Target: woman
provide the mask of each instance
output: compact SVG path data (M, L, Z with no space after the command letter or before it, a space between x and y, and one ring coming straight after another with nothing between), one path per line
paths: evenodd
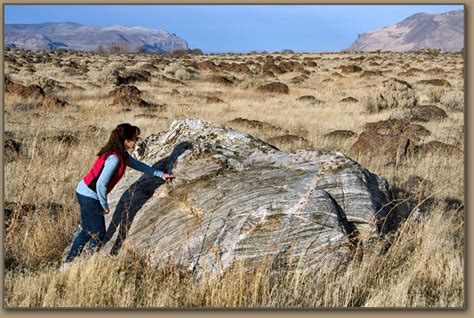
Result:
M165 182L175 177L175 174L169 174L153 168L137 160L130 156L127 150L133 150L140 134L140 129L127 123L124 123L117 126L111 133L108 143L99 151L97 160L90 171L79 183L76 189L76 194L80 207L82 225L82 229L73 242L71 249L63 265L61 266L61 270L65 270L73 259L81 253L86 243L90 241L90 246L98 249L105 236L106 231L104 215L110 212L107 202L107 195L115 186L124 174L127 166L139 171L162 178Z

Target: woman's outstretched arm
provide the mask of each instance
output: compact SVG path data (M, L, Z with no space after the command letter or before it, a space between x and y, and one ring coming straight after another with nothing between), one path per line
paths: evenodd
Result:
M137 160L134 158L129 154L128 155L128 166L133 169L140 171L147 174L156 176L162 178L165 173L162 171L154 168L142 162Z

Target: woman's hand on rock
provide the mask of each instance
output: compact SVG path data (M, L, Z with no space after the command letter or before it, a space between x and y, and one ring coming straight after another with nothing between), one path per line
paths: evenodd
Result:
M176 177L175 173L170 174L166 173L164 173L162 177L163 180L166 181L173 179Z

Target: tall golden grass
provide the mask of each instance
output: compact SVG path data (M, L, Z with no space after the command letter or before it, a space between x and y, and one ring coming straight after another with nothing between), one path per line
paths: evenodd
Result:
M45 265L31 271L17 269L5 272L5 307L12 307L179 307L301 307L327 308L332 307L464 307L464 293L463 250L464 242L462 213L446 213L443 206L437 206L424 221L410 219L399 230L389 250L383 254L385 242L381 241L369 246L359 246L357 252L362 257L354 257L350 263L342 263L336 266L332 263L323 263L312 273L288 272L272 275L270 263L262 262L251 272L244 271L244 266L238 265L219 279L209 279L210 275L205 273L200 279L195 279L192 274L176 267L157 270L130 250L123 251L115 258L100 253L75 261L66 272L59 273L56 266Z

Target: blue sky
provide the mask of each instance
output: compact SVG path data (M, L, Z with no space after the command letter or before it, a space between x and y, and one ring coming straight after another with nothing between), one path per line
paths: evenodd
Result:
M162 28L186 40L190 48L201 48L205 53L222 52L275 51L285 49L291 49L297 52L339 51L350 46L358 34L399 22L411 15L419 12L434 13L463 9L463 5L288 5L8 5L4 4L4 23L10 24L17 23L72 22L102 26L121 25L126 27L139 26L158 29Z

